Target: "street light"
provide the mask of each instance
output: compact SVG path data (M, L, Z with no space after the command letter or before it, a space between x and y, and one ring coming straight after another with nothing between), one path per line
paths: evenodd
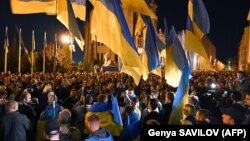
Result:
M62 35L61 39L63 43L70 45L69 46L69 47L71 54L71 60L73 63L73 52L75 52L74 38L71 32L67 32L66 34Z

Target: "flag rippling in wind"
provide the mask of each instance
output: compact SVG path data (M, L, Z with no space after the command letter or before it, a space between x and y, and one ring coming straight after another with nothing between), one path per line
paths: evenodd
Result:
M132 37L125 19L119 0L98 0L100 1L96 1L93 3L94 8L91 17L90 29L91 35L95 36L96 34L97 40L97 41L102 43L104 44L120 57L122 64L121 72L128 74L133 77L135 83L138 84L141 78L142 72L142 64Z
M57 19L72 33L75 38L75 39L81 50L85 50L83 49L84 45L84 42L81 34L78 27L77 21L76 21L72 6L70 0L61 0L57 2L58 4L58 10Z
M176 64L174 60L174 35L176 34L174 29L173 26L170 32L170 34L168 38L172 40L169 40L168 44L170 45L168 46L167 47L166 51L166 55L165 72L165 78L168 84L173 87L177 87L179 84L181 76L181 71ZM179 57L178 55L177 57Z
M118 103L117 99L118 98L112 95L114 94L111 95L112 107L112 112L114 116L114 121L118 124L122 126L123 126L122 117L121 119L121 114Z
M188 14L193 22L194 22L201 31L204 34L208 34L210 31L210 22L208 14L205 6L202 0L189 0L188 7Z
M169 124L180 124L180 122L183 118L183 112L184 106L187 102L188 93L189 77L191 72L190 71L189 65L183 48L181 43L177 35L173 29L172 29L174 49L173 50L174 57L174 61L178 67L182 72L178 87L176 93L176 95L173 102L172 109L169 120Z
M155 14L149 7L146 1L144 0L121 0L122 4L122 7L125 9L131 10L132 11L137 12L143 15L149 16L154 19L158 19L157 18Z
M13 14L24 14L41 13L45 13L49 15L55 15L56 13L56 0L10 0L11 8Z
M193 28L192 23L189 16L187 18L187 22L185 34L185 46L188 51L192 51L198 54L204 58L208 60L209 60L206 50L205 51L204 47L200 41L195 37Z
M26 14L45 13L48 15L56 15L57 10L56 9L56 3L62 1L60 0L10 0L12 13L15 14ZM86 0L71 0L75 16L83 21L85 21L86 13Z
M76 18L78 18L83 21L87 20L86 19L86 0L71 0L73 8L74 13Z
M20 45L18 46L21 46L21 49L22 47L27 57L30 64L31 64L31 60L28 50L25 45L23 41L21 33L21 29L16 26L16 31L18 32L18 36L20 41L19 40Z
M83 50L84 42L81 34L78 27L77 22L75 18L77 17L81 19L81 20L85 20L86 12L86 0L10 0L12 13L15 14L30 14L41 13L45 13L48 15L57 15L57 19L66 26L69 31L74 35L75 39L81 50ZM73 9L72 7L73 4Z
M145 25L144 31L142 31L143 33L143 37L145 40L144 46L145 52L142 53L142 62L144 67L143 74L143 78L145 81L148 77L149 72L152 72L156 74L157 75L161 76L160 63L159 59L159 55L157 47L157 38L159 38L156 33L153 26L151 19L147 16L139 16L138 19L138 21L143 21L141 25L143 26ZM141 26L139 25L138 25L136 26Z
M184 106L187 102L188 92L189 78L190 70L188 64L189 63L185 63L185 65L182 71L182 74L179 85L176 92L176 96L175 96L172 108L172 111L170 115L169 122L167 123L172 124L180 124L182 119L183 119L183 112Z

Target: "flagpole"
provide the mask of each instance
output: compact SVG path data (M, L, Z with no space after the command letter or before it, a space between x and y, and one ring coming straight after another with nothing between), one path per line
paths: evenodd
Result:
M21 34L22 30L20 27L19 34L19 51L18 58L19 56L18 63L18 73L21 73Z
M33 74L33 73L34 69L33 71L34 67L34 55L35 43L34 30L32 32L32 45L31 58L31 74Z
M45 57L45 53L47 45L46 32L44 34L44 43L43 56L43 73L45 73L45 60L46 62Z
M5 55L4 68L4 72L6 75L7 71L7 61L8 47L8 28L6 25L6 35L5 39L6 37L5 42Z

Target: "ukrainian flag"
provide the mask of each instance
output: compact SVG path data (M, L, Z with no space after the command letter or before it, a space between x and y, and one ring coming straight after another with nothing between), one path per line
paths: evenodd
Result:
M85 116L85 132L86 134L90 134L90 130L87 125L87 119L94 114L95 114L99 117L100 121L100 127L107 129L113 136L120 136L121 132L122 132L123 128L122 126L116 123L115 123L112 112L111 111L99 112L94 112L88 111Z
M91 18L90 29L91 35L95 36L96 34L97 40L97 41L103 43L108 47L116 54L119 56L123 65L121 71L132 76L133 78L135 83L138 84L141 78L142 72L142 64L132 37L125 19L119 0L100 0L92 3L94 4L94 8L92 12Z
M185 46L188 51L196 52L198 54L207 60L209 60L207 53L200 41L194 36L194 32L193 28L194 29L191 22L190 18L188 15L186 28L185 35Z
M86 17L86 0L71 0L73 8L74 13L76 18L78 18L83 21L85 21Z
M187 103L188 89L189 80L190 70L186 56L182 46L178 37L174 31L173 29L173 36L174 52L173 50L174 57L174 61L178 67L178 68L182 70L182 74L179 83L173 103L172 110L169 120L169 124L180 124L181 119L183 119L183 109L185 104Z
M157 18L155 14L149 7L146 1L144 0L121 0L122 4L122 7L125 9L131 10L132 11L137 12L143 15L149 16L154 19L158 19Z
M184 105L187 103L188 93L189 78L190 70L188 64L189 63L185 63L185 65L183 69L181 79L178 87L176 92L176 96L175 96L172 108L172 111L170 115L169 122L167 123L176 125L178 124L181 124L181 120L183 119L183 113Z
M139 15L138 20L141 18L146 27L146 33L144 33L145 43L144 49L145 47L145 52L143 52L142 56L144 68L143 74L143 78L145 81L148 77L149 72L152 72L156 74L157 75L161 76L160 64L159 57L159 53L157 49L157 39L158 37L154 29L152 22L150 18L146 16L140 16Z
M62 1L60 0L10 0L11 8L13 14L30 14L41 13L45 13L48 15L56 15L57 13L56 7L56 3ZM76 17L84 21L85 21L86 13L86 0L71 0L73 8L74 13Z
M208 34L210 31L210 22L208 14L205 6L202 0L189 0L188 7L188 14L193 22L194 22L195 26L195 27L199 28L200 32L202 32L204 34Z
M41 13L45 13L49 15L55 15L56 13L56 0L10 0L11 8L13 14L24 14Z
M175 31L173 27L172 28L170 32L170 34L168 38L172 40L168 40L167 44L169 44L169 45L166 50L166 55L165 72L165 78L168 84L173 87L178 87L180 81L181 75L181 71L176 64L174 60L174 46L173 42L175 34ZM177 57L179 57L178 55Z
M75 39L81 50L84 50L84 42L77 23L70 0L60 0L56 3L58 4L57 8L58 6L57 18L70 32L74 35Z

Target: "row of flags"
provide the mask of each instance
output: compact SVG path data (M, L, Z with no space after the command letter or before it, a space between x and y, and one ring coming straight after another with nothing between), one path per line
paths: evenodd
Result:
M188 81L191 71L190 67L192 62L187 54L191 53L195 53L208 60L208 57L201 41L204 35L210 32L210 24L208 14L202 0L189 0L188 7L188 15L185 33L185 40L180 39L173 26L169 32L166 22L165 23L165 27L166 43L164 44L159 38L153 26L152 19L157 19L157 18L147 0L90 0L90 2L93 6L93 8L90 19L90 34L96 37L96 41L104 44L120 57L122 65L121 72L126 73L133 77L135 83L139 84L142 75L145 80L149 72L152 72L160 76L161 74L159 55L162 51L166 52L165 69L165 74L164 74L168 84L174 87L178 87L174 104L174 108L178 109L183 102L183 98L187 92L188 88ZM22 14L45 13L49 15L56 15L58 20L64 24L74 36L79 46L83 51L84 42L76 21L76 18L80 18L81 20L85 20L86 14L86 0L45 0L41 1L33 0L11 0L11 5L12 13L17 14ZM122 8L139 13L136 30L141 28L143 31L143 38L145 42L144 50L143 54L139 54L131 34L123 12ZM33 43L32 50L35 46L35 43Z

